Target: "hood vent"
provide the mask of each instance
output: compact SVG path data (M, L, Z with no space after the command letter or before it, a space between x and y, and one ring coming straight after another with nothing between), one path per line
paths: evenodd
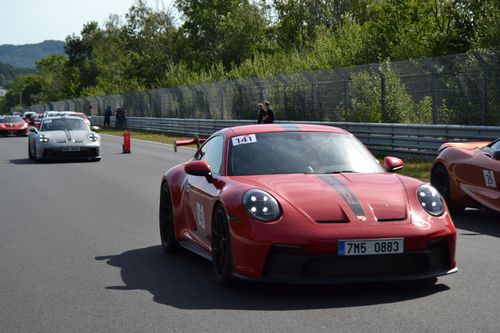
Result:
M347 219L341 219L339 220L316 220L317 223L326 224L336 224L343 223L347 223L350 221Z

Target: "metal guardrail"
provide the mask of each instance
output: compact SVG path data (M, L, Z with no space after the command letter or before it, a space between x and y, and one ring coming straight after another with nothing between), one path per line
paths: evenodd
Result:
M374 153L387 153L404 157L434 158L440 145L445 142L456 141L490 141L500 136L500 126L472 126L450 125L424 125L402 124L363 123L333 122L312 122L276 121L281 124L296 123L318 124L339 127L347 130L357 137ZM228 127L255 124L254 120L220 120L198 119L170 118L136 117L127 117L126 128L164 133L170 133L184 135L198 135L207 136L223 128ZM95 115L91 120L94 125L102 126L104 117ZM111 126L115 127L115 120L112 116Z

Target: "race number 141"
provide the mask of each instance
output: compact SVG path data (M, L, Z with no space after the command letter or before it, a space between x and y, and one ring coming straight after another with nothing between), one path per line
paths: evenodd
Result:
M255 134L249 134L251 135L246 135L234 137L232 138L232 142L233 146L237 146L237 145L253 143L257 142L257 140Z

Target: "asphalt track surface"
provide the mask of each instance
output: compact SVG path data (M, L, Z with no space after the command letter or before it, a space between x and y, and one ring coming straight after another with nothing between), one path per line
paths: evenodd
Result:
M160 177L170 167L191 157L193 150L185 149L174 155L172 146L132 141L132 154L121 154L121 138L103 136L102 162L48 163L40 164L27 160L27 138L0 138L0 332L500 332L500 217L482 211L470 210L454 220L458 230L458 273L440 278L435 286L420 288L406 285L382 284L331 286L300 286L241 283L230 289L221 288L215 283L209 262L187 252L166 256L159 245L158 226L158 210Z

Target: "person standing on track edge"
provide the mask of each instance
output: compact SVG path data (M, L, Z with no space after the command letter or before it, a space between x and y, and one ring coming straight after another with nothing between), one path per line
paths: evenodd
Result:
M112 111L110 106L107 106L105 110L104 117L104 127L110 127L110 119L112 115Z
M258 106L258 119L257 123L260 124L262 124L265 116L267 115L266 111L265 111L263 103L258 103L257 108Z
M118 106L116 109L115 113L116 119L116 129L118 129L120 130L125 128L125 112L123 108L124 107Z
M273 110L271 109L269 101L266 100L264 103L264 107L266 112L266 114L263 118L263 123L273 123L275 118Z

